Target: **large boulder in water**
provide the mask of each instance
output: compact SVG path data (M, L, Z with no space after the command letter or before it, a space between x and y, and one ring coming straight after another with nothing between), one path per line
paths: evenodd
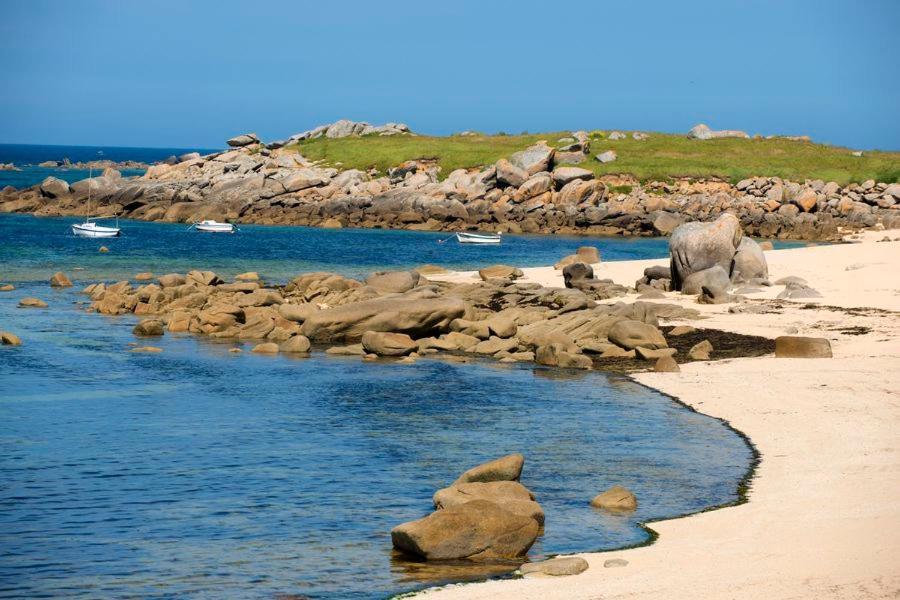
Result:
M393 546L399 550L430 560L450 560L454 559L487 560L502 558L514 558L524 556L539 534L540 527L535 519L510 512L487 500L478 499L466 503L437 511L424 518L399 525L391 531Z
M417 344L410 336L400 333L366 331L362 337L362 342L363 348L366 352L380 356L404 356L409 354L417 349Z
M733 262L731 274L731 280L735 282L745 282L754 279L768 279L768 274L767 263L764 252L759 244L754 240L748 237L743 237L733 258Z
M481 482L506 481L518 481L524 464L524 455L516 453L505 456L474 467L466 471L454 483Z
M466 304L462 299L446 297L386 297L348 304L316 312L308 316L300 331L313 341L360 341L365 331L373 331L405 333L414 337L427 337L449 331L450 322L466 313Z
M691 274L717 265L722 267L726 273L730 273L733 258L743 238L740 223L736 216L727 212L711 223L690 222L676 228L670 239L672 286L674 290L681 290L683 282Z
M457 483L437 491L432 498L436 509L445 509L463 504L478 499L487 500L510 512L535 519L542 526L544 522L544 513L540 505L535 501L532 493L521 483L513 481L498 481L494 482Z

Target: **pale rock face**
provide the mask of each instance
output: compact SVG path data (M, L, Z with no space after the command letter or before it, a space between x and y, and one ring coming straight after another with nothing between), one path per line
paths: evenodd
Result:
M720 138L744 138L749 139L750 136L745 131L733 130L712 130L706 125L701 123L693 127L688 133L688 137L692 139L705 140Z
M509 162L515 166L525 171L529 176L544 171L549 171L550 167L555 151L544 142L540 142L512 155L509 158Z
M612 150L608 150L596 156L596 160L602 163L607 163L615 161L617 158L616 152Z
M243 147L259 143L259 137L254 133L248 133L239 135L227 140L227 144L232 147Z

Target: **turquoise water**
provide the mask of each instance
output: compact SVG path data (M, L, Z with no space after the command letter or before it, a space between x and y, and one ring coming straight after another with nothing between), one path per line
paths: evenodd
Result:
M720 422L688 410L664 396L620 376L552 371L531 365L463 364L436 359L405 365L328 356L318 350L306 359L227 352L234 344L172 333L150 343L164 348L161 354L131 354L133 316L106 317L83 312L85 298L74 289L53 290L44 282L58 266L79 277L114 278L140 270L170 271L203 265L231 273L256 267L276 280L315 267L356 274L373 268L435 262L470 267L498 249L512 264L522 264L528 254L559 257L584 239L518 237L496 249L470 249L453 245L431 255L436 236L403 232L323 231L258 227L225 237L186 234L180 226L128 223L129 236L111 242L109 255L96 254L97 243L56 234L66 220L0 217L0 279L16 281L17 291L0 294L0 328L22 336L22 347L0 347L0 597L274 598L282 594L302 594L314 598L381 598L434 583L484 575L447 568L426 571L391 554L390 527L428 513L432 493L478 462L519 450L527 456L523 482L533 490L546 512L546 530L529 555L532 559L563 552L613 548L647 539L638 523L731 502L753 456L743 439ZM589 508L589 499L612 484L624 484L636 492L641 505L633 516L611 516ZM652 241L599 240L606 255L659 255ZM48 301L48 309L18 309L16 302L28 294Z

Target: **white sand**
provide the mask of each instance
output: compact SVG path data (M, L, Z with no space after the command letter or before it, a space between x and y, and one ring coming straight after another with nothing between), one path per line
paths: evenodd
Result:
M832 307L869 307L881 310L845 312L826 308L803 309L808 299L789 304L776 314L729 314L727 305L697 305L692 298L679 297L676 301L699 309L711 317L694 325L774 337L788 333L828 337L832 343L834 359L778 359L771 357L685 364L680 374L641 373L635 379L678 398L704 413L723 418L749 436L762 456L746 504L652 524L660 538L650 546L624 551L583 554L591 568L578 576L495 581L430 590L424 595L442 598L588 599L635 598L900 598L900 313L900 295L900 242L874 243L883 237L900 238L900 231L865 234L863 243L766 252L772 281L787 275L800 275L825 296L817 302ZM601 264L596 275L633 285L645 266L667 261L633 261ZM546 269L526 269L527 279L561 286L560 273ZM615 557L629 561L626 567L604 568L604 562ZM866 326L872 330L859 336L838 330ZM772 298L783 288L778 286L752 298ZM468 279L472 274L453 274L451 279Z

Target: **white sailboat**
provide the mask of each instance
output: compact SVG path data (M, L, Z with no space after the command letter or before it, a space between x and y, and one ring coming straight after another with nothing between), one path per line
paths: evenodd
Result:
M99 219L110 218L113 217L90 217L91 199L91 193L92 187L90 184L92 180L92 166L89 170L88 198L86 212L86 217L84 223L76 223L71 226L72 232L75 236L92 238L110 238L120 236L121 232L118 223L118 215L115 215L115 227L104 226L98 225L95 221Z
M212 233L234 233L236 227L230 223L221 223L214 220L203 220L192 224L189 228L193 228L198 231Z

